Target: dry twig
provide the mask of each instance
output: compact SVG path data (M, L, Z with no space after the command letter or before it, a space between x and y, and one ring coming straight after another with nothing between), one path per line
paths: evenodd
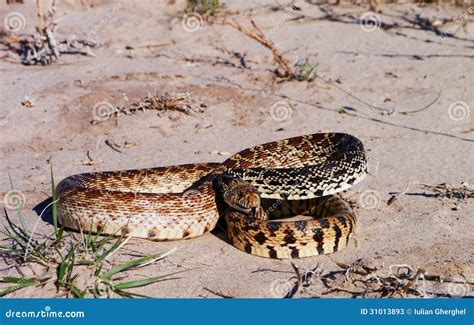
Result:
M424 269L419 268L415 271L412 266L405 264L391 266L389 275L382 275L378 274L379 268L367 267L360 259L350 265L343 263L333 261L344 270L340 271L332 271L320 278L329 290L322 294L325 295L335 292L341 292L351 294L352 297L405 297L410 296L433 297L449 297L456 293L452 286L458 286L457 290L462 291L463 294L469 295L469 288L473 283L464 277L463 280L457 280L453 278L427 274ZM334 286L332 282L336 280L336 274L344 275L344 280L338 285ZM354 291L348 289L351 285L360 288L357 284L363 284L362 289Z
M189 115L193 112L200 113L206 106L202 101L196 102L189 93L185 92L183 93L166 93L162 95L155 94L155 95L150 94L131 103L126 105L115 107L110 106L110 108L105 111L98 111L93 113L98 116L94 116L95 119L91 121L92 124L96 124L123 115L131 115L141 111L149 110L166 111L177 111Z
M389 193L392 194L386 205L391 205L394 201L403 195L420 195L428 197L437 197L450 199L463 200L470 198L474 198L474 186L466 182L462 182L460 186L456 187L446 183L436 184L429 184L417 182L410 182L404 191L401 192ZM434 194L424 193L407 193L412 185L418 185L435 193Z
M61 18L55 18L56 12L56 0L52 0L49 8L45 9L41 0L36 0L36 6L37 14L39 22L35 34L20 38L14 35L2 35L1 43L7 46L11 50L16 52L21 58L21 63L25 65L46 65L50 64L58 59L61 54L77 54L89 56L96 56L90 51L90 47L96 47L96 42L86 38L79 38L74 35L69 37L65 40L60 42L56 41L55 33L58 23Z
M458 199L462 200L469 198L474 198L474 186L471 185L463 181L459 187L455 187L445 183L437 184L430 184L420 183L421 186L434 192L435 192L434 197L442 197Z
M257 25L252 18L248 17L248 18L254 29L253 31L245 27L231 19L225 18L223 19L222 23L233 27L241 32L247 36L255 40L268 49L271 50L274 59L283 70L283 73L277 69L275 72L277 76L288 79L292 79L296 77L296 76L287 59L283 55L275 46L272 41L269 40Z

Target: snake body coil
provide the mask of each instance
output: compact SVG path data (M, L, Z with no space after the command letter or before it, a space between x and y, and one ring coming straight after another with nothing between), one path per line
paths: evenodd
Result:
M347 189L365 177L367 164L363 145L358 139L348 134L336 133L320 133L277 141L255 146L237 153L222 163L204 163L136 170L82 174L69 177L59 183L56 190L59 198L59 219L62 224L73 229L111 234L118 234L155 240L173 240L197 237L214 228L221 214L225 215L229 239L235 247L252 254L265 257L278 258L302 257L335 252L345 247L355 227L356 219L352 209L336 193ZM308 220L269 220L275 217L302 216L312 217Z

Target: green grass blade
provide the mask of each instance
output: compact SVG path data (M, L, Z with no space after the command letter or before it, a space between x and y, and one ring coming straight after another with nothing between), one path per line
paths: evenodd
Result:
M109 280L116 274L123 271L136 267L137 267L149 261L155 260L161 257L164 253L156 253L158 254L154 254L142 257L119 265L113 268L109 271L105 273L101 276L101 278Z
M14 254L23 256L23 250L19 249L15 249L7 246L2 246L4 245L0 246L0 252L5 253L14 253Z
M97 231L94 238L93 239L93 253L97 252L103 248L106 244L113 240L113 238L117 237L117 235L119 231L119 229L113 233L109 234L105 237L97 241L99 236L101 236L103 232L102 228L101 230ZM119 239L124 238L121 236L119 236ZM107 220L104 225L104 226L107 225Z
M55 233L52 234L54 235L51 235L57 237L53 240L50 240L52 239L50 235L50 238L49 237L50 242L47 246L46 244L46 249L52 247L57 247L62 241L64 237L64 225L63 227L62 225L57 234Z
M66 273L68 262L66 261L64 261L59 264L57 279L57 283L62 283L64 279Z
M81 290L74 286L73 286L70 288L72 293L75 299L76 298L85 298L85 293L86 295L87 290Z
M0 234L4 235L12 241L12 244L16 244L20 246L23 250L28 246L27 242L25 242L23 238L16 235L17 234L12 233L10 229L6 228L5 227L5 231L1 231L0 229Z
M152 297L145 295L134 293L129 292L121 290L117 290L113 292L123 297L130 298L148 298L150 299L154 297Z
M3 297L13 292L27 287L34 286L41 284L49 280L49 278L48 278L41 280L29 279L19 278L9 277L5 277L0 279L0 282L7 283L17 283L17 285L4 288L3 289L0 293L0 297Z
M15 277L2 277L0 280L1 283L17 283L15 284L24 283L26 284L31 283L36 283L36 280L30 279L21 278Z
M76 262L75 261L75 265L79 265L78 266L82 265L86 265L86 266L90 265L94 265L95 263L94 261L88 260L80 260Z
M164 275L155 277L138 280L134 280L122 283L116 284L113 285L114 290L120 290L134 288L138 287L147 286L147 285L161 281L176 279L178 278L170 278L171 276L176 274L185 272L190 270L183 270L181 271L180 271Z
M11 232L12 232L26 243L28 243L29 239L29 235L24 231L24 228L19 227L13 223L9 216L7 211L5 207L4 206L4 210L5 218L10 228L5 230L11 230Z
M123 239L123 237L119 237L116 242L112 245L112 247L107 250L96 259L96 263L102 263L102 261L119 248L127 239Z
M103 265L101 262L98 267L96 269L94 273L95 278L96 277L99 277L100 273L102 270Z
M58 285L65 283L67 280L71 275L74 264L75 256L75 250L77 249L77 245L73 245L70 249L67 254L59 265L58 267L57 284Z

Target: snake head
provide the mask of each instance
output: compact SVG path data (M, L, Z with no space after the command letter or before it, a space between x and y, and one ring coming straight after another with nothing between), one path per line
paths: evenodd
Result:
M250 214L255 215L257 210L260 208L260 195L258 191L254 186L247 182L241 179L228 176L223 176L218 178L218 183L221 194L225 202L231 207L243 213L248 215Z

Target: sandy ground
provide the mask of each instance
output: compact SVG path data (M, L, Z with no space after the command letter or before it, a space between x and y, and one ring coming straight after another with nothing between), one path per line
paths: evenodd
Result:
M473 201L427 196L428 191L411 182L432 184L447 183L458 186L463 182L474 184L474 112L473 71L474 25L464 9L451 7L377 6L383 21L412 26L398 17L410 17L417 13L434 20L446 18L459 19L457 38L444 38L430 31L413 28L365 31L359 24L326 20L319 6L301 1L294 2L301 10L293 14L267 1L251 3L226 1L227 9L235 14L231 18L250 26L244 16L250 15L292 63L309 58L319 64L317 71L321 78L311 82L275 82L272 70L276 67L270 51L231 27L205 23L195 31L185 30L177 14L185 5L154 1L101 1L92 8L70 2L60 4L58 13L66 13L58 28L58 39L99 27L96 36L102 46L92 50L97 57L66 55L50 66L23 66L16 54L2 50L0 88L1 198L11 189L8 172L16 188L24 195L23 214L31 230L39 216L32 209L50 196L49 160L53 162L56 180L81 172L142 168L196 162L223 161L230 154L256 144L299 135L326 131L351 133L362 140L368 152L370 176L343 195L356 205L358 224L356 237L347 248L334 254L296 260L301 272L317 269L314 278L299 296L344 297L363 291L364 286L348 282L339 264L360 264L376 268L378 276L387 276L400 265L408 265L414 272L420 268L430 274L474 281ZM278 297L296 280L290 261L271 260L252 256L238 250L228 243L222 230L218 229L197 239L160 243L132 239L124 250L148 254L178 248L169 257L137 272L134 276L148 276L190 268L178 279L143 287L139 292L156 297L216 297L215 293L237 297ZM192 114L144 112L93 125L94 106L103 101L120 105L154 92L187 92L208 105L204 112ZM2 5L0 12L2 19L11 11L20 12L25 18L24 34L32 33L37 22L33 1L23 5ZM11 297L52 297L57 294L53 284L40 289L30 288L12 293ZM369 10L365 6L329 7L335 14L350 13L357 17ZM471 287L465 283L453 289L439 284L437 291L472 295ZM40 219L36 229L37 233L51 233L52 225ZM106 139L121 146L126 142L134 145L115 151L105 144ZM19 276L15 268L2 267L1 275ZM147 48L138 45L174 41L166 46ZM388 206L391 194L408 191ZM123 253L115 258L125 262L131 256ZM393 111L389 115L371 105ZM95 163L88 166L87 151ZM305 15L305 19L292 20L296 15ZM30 99L32 107L20 105Z

